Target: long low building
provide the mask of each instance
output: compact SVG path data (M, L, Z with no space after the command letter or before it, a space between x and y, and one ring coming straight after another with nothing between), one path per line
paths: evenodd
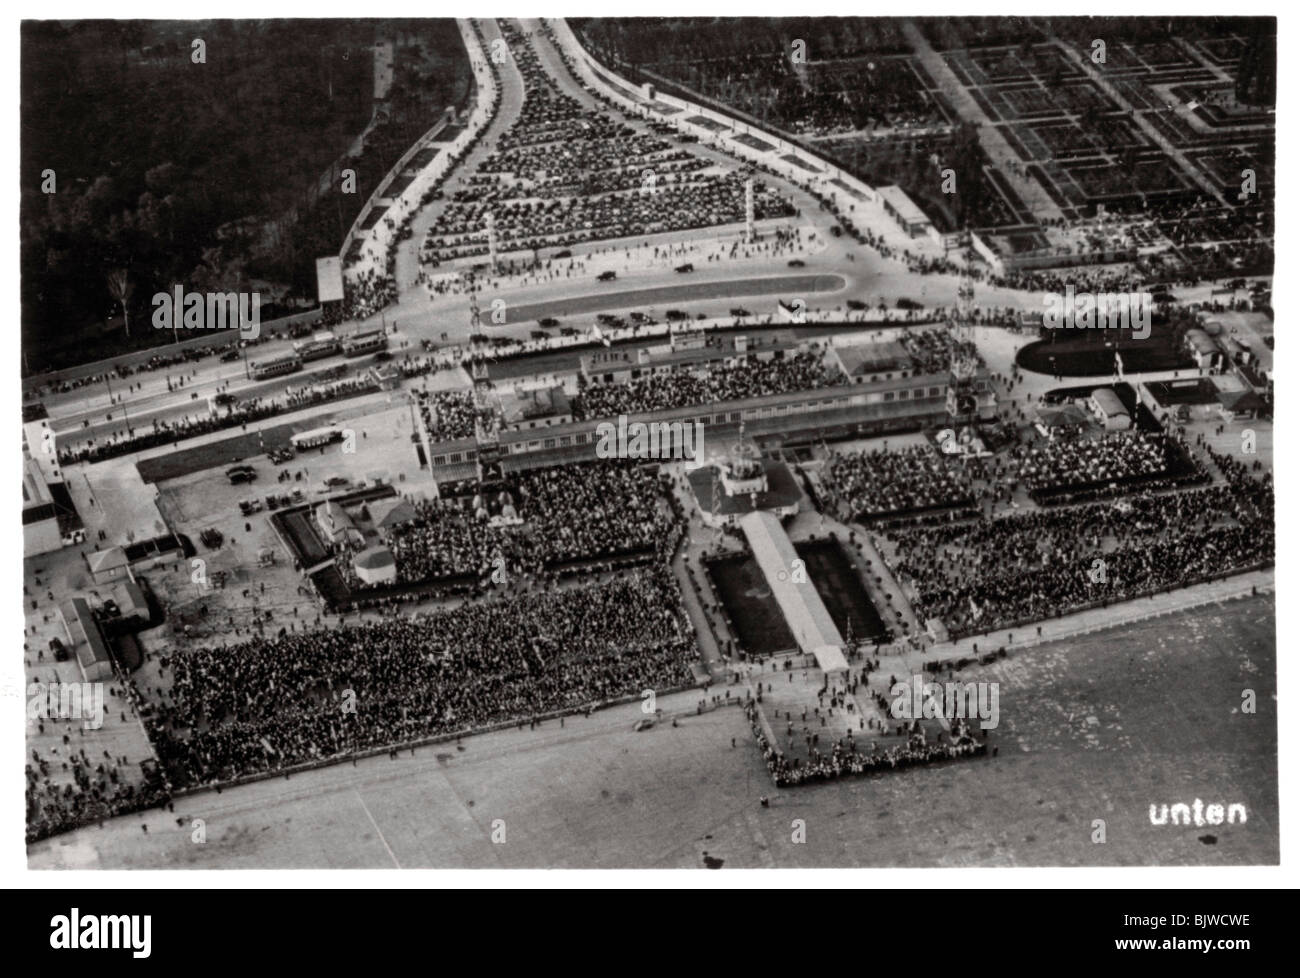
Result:
M827 674L844 673L849 668L843 652L845 643L814 584L807 576L794 573L797 552L777 517L769 511L756 511L742 516L739 521L755 559L801 651L814 656L820 668Z
M81 597L75 597L61 602L58 606L71 652L76 658L85 682L96 682L110 680L113 674L113 660L107 643L87 601Z
M701 422L706 443L732 442L742 422L748 435L759 440L807 441L876 435L951 425L953 420L947 406L949 374L935 373L771 395L728 402L627 414L629 422ZM600 418L552 425L542 429L501 430L493 445L480 445L475 437L433 442L422 423L420 427L421 448L436 480L464 478L468 467L499 460L504 472L595 459L598 425L614 419ZM980 395L979 417L987 420L996 416L996 403L990 378L983 370L974 382Z

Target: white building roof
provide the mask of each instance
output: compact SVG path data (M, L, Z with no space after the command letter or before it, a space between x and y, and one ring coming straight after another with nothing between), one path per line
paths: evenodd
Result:
M798 556L793 545L777 517L768 511L757 511L744 515L739 522L755 557L802 652L814 655L820 668L829 673L847 670L848 666L843 654L844 641L822 599L812 582L805 576L801 582L795 581L792 569Z

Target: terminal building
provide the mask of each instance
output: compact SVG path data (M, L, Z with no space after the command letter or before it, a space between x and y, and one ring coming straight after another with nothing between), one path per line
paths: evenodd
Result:
M702 423L707 443L733 443L742 429L763 448L951 427L957 417L949 394L952 378L948 369L920 371L900 345L864 343L865 351L831 345L825 350L826 363L843 374L845 383L817 389L785 392L723 402L626 414L628 422ZM475 477L485 465L499 466L502 473L595 459L599 425L610 418L573 419L566 399L564 412L530 418L513 409L492 432L451 440L434 440L423 420L425 412L418 410L418 439L423 457L437 483ZM753 348L739 336L701 346L697 358L675 357L679 369L696 369L750 355L784 356L786 350L812 349L810 341L793 345L778 338ZM655 360L642 364L605 356L607 350L583 358L583 370L591 372L593 383L630 383L636 370L654 370ZM997 418L995 389L986 366L981 366L969 383L974 394L974 410L965 420L988 421Z

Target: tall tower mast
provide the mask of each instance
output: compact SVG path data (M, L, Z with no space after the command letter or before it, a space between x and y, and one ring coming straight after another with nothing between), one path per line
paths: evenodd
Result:
M494 219L493 213L489 211L486 215L486 231L489 253L490 265L494 274L498 271L497 243Z
M469 271L467 279L469 290L470 319L469 324L469 338L472 344L484 339L480 309L478 304L476 284L473 273Z
M755 218L754 177L750 169L745 182L746 239L747 244L753 242L755 234L754 224Z

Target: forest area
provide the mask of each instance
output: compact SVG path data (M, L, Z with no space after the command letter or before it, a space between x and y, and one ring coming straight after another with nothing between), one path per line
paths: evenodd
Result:
M149 296L181 284L189 291L262 291L265 319L315 300L314 259L338 252L348 228L369 194L407 147L469 89L464 47L454 20L377 20L48 21L24 22L21 41L21 182L22 338L26 371L61 366L169 341L148 326ZM375 98L374 48L381 41L395 41L393 84L382 101ZM356 171L356 193L344 194L339 172L346 166Z

